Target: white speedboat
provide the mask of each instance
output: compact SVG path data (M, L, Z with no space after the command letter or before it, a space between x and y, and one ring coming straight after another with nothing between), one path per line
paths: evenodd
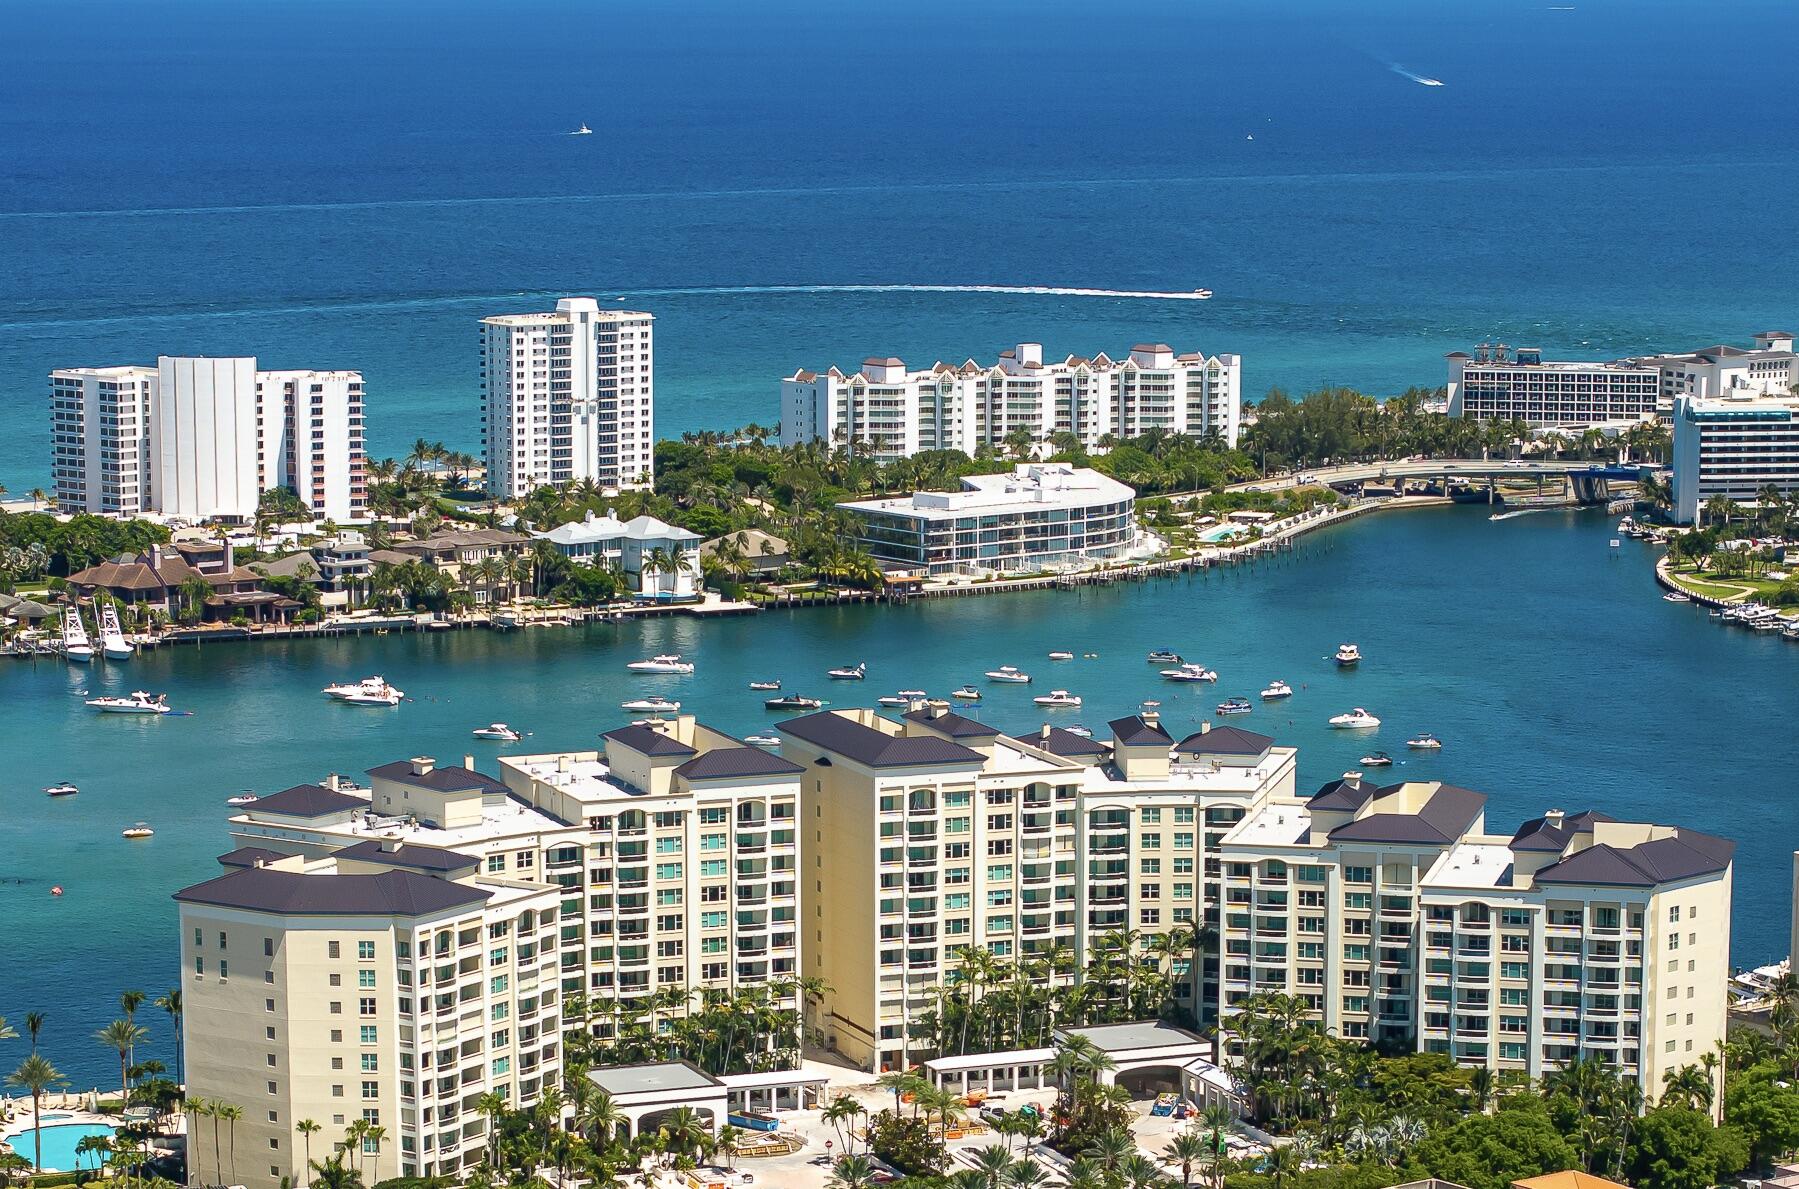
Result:
M1029 683L1031 679L1030 675L1011 665L1004 665L993 670L985 672L984 676L990 681L1002 683Z
M1033 702L1038 705L1048 707L1078 707L1082 705L1082 699L1064 690L1053 690L1050 694L1034 697Z
M1247 698L1235 697L1217 705L1215 709L1217 714L1224 715L1246 714L1252 712L1253 706Z
M103 713L141 715L162 715L170 713L171 709L166 702L166 695L159 694L153 695L144 691L134 691L128 696L100 697L86 700L85 705Z
M969 701L980 701L983 696L981 692L971 685L965 685L952 692L951 697L958 700Z
M1663 601L1674 603L1690 603L1692 598L1684 593L1671 591L1663 595Z
M854 666L832 668L827 671L827 676L833 680L863 680L866 676L866 662L860 662Z
M902 708L910 705L914 699L898 694L880 696L876 700L878 705L891 708Z
M779 691L782 683L778 680L763 680L749 682L749 689L756 691Z
M146 823L140 822L122 831L122 837L133 840L151 838L155 832Z
M1162 670L1160 675L1167 680L1178 682L1201 682L1214 683L1219 679L1216 672L1196 663L1184 663L1176 668Z
M1091 729L1081 724L1074 724L1062 729L1068 733L1081 738L1093 738L1093 733Z
M135 647L125 638L115 607L109 603L101 606L99 614L102 652L107 660L127 660L135 653Z
M64 609L61 628L64 656L68 661L76 663L92 663L94 652L90 638L80 615L79 608L74 606Z
M910 700L921 700L925 699L929 696L927 691L919 689L903 689L896 691L896 696Z
M1332 728L1343 729L1351 729L1374 728L1380 725L1380 719L1362 708L1358 707L1347 713L1336 715L1329 719L1329 724Z
M333 699L360 704L378 704L395 705L404 696L403 692L390 685L384 678L377 675L365 678L358 682L342 683L324 687L322 692Z
M1177 653L1171 650L1163 649L1149 651L1146 658L1149 663L1179 665L1183 663L1183 658Z
M476 738L506 742L517 742L522 738L521 733L504 723L496 722L484 727L474 729L471 734Z
M1288 684L1280 680L1275 680L1260 692L1260 697L1265 700L1274 700L1287 698L1293 696L1293 690Z
M1384 751L1376 751L1368 755L1361 757L1359 762L1366 768L1391 766L1395 761Z
M1061 650L1048 652L1048 659L1055 661L1066 661L1074 659L1074 653L1069 651Z
M640 674L664 674L685 675L692 674L695 670L694 663L683 661L678 654L662 654L646 660L640 660L628 663L626 667L628 671Z
M404 699L401 691L389 687L383 690L374 690L353 693L338 699L346 705L396 707Z
M573 136L584 136L593 134L593 130L583 122L577 129L567 134Z
M770 747L779 746L782 740L777 736L768 734L753 734L744 737L744 742L759 746Z
M1419 750L1432 750L1441 749L1443 745L1439 739L1428 732L1423 732L1407 740L1406 747Z
M258 795L252 792L247 791L226 799L227 806L239 807L254 804L260 799Z
M777 711L798 710L818 710L825 704L819 699L798 695L785 695L765 700L765 709Z
M657 695L629 700L621 703L621 709L637 712L662 713L675 713L681 709L681 702Z
M64 797L79 794L79 788L71 782L62 782L47 787L43 790L46 795L52 797Z
M1336 664L1342 667L1351 667L1357 665L1362 658L1358 645L1351 643L1343 643L1337 649L1334 657Z

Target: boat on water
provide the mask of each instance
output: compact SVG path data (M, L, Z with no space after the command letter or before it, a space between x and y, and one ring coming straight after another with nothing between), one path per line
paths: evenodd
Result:
M799 710L819 710L823 705L822 700L805 696L789 694L765 700L764 704L766 709L776 711Z
M74 606L64 609L61 627L63 653L66 659L75 663L92 663L94 650L88 633L80 615L79 608Z
M1406 741L1406 747L1417 750L1432 750L1441 749L1443 745L1438 738L1427 732L1422 732Z
M864 680L866 676L866 662L859 662L854 666L838 667L827 670L827 677L833 680Z
M43 791L49 797L64 797L79 794L78 786L70 782L62 782L45 787Z
M879 696L876 700L878 705L891 708L901 708L909 706L914 699L900 694Z
M238 807L254 804L260 799L258 795L250 791L246 791L228 798L225 803L229 806Z
M1380 726L1380 719L1360 707L1356 707L1352 711L1334 716L1329 719L1329 726L1338 729L1351 729L1374 728Z
M153 836L154 830L145 823L140 822L122 831L122 837L132 840L145 839Z
M164 715L172 712L163 694L151 694L142 690L134 691L128 696L113 696L93 698L85 701L85 705L102 713L138 715Z
M896 696L910 700L921 700L925 699L929 696L926 690L919 689L903 689L896 691Z
M1251 713L1253 709L1252 703L1246 698L1240 697L1233 697L1217 705L1215 710L1218 715L1234 715Z
M779 746L781 742L780 737L769 734L752 734L744 737L744 742L759 746L770 747Z
M502 722L496 722L483 727L474 729L471 733L476 738L506 742L517 742L522 738L521 733Z
M108 603L101 606L99 614L102 653L107 660L127 660L135 653L135 647L125 638L115 607Z
M583 122L577 129L567 134L573 136L584 136L593 134L593 130Z
M1354 643L1344 643L1339 645L1334 657L1335 663L1341 667L1351 667L1357 665L1362 658L1358 646Z
M1213 295L1213 291L1207 288L1198 288L1192 291L1195 297L1201 299L1210 299Z
M1177 665L1183 664L1181 655L1168 649L1157 649L1149 652L1146 659L1150 663Z
M1692 600L1690 596L1685 593L1674 591L1663 594L1663 601L1671 603L1690 603Z
M1064 690L1053 690L1050 694L1034 697L1033 702L1039 706L1052 707L1078 707L1082 705L1082 699Z
M678 654L661 654L649 659L630 662L626 666L628 671L640 674L664 674L685 675L692 674L695 670L694 664L683 660Z
M1162 670L1160 675L1170 681L1188 683L1198 682L1215 683L1218 679L1217 672L1197 663L1184 663L1175 668Z
M1260 692L1260 697L1265 700L1275 700L1287 698L1293 696L1293 690L1288 684L1281 680L1275 680Z
M1069 651L1061 650L1048 652L1048 659L1055 661L1066 661L1074 659L1074 653Z
M981 692L971 685L964 685L951 693L951 697L958 700L969 701L980 701L983 696Z
M1390 766L1395 762L1385 751L1376 751L1362 757L1359 762L1365 767L1383 767Z
M782 683L778 680L763 680L749 682L749 689L756 691L779 691Z
M628 700L620 704L621 709L636 712L661 713L677 713L681 708L681 702L657 695Z
M373 704L396 705L404 697L404 693L391 685L382 677L374 675L357 682L342 683L328 686L321 691L335 700L358 704Z
M990 681L1002 683L1029 683L1031 679L1030 675L1012 665L1003 665L994 670L986 671L984 675Z
M1074 724L1062 729L1068 733L1081 738L1093 738L1093 733L1091 729L1081 724Z

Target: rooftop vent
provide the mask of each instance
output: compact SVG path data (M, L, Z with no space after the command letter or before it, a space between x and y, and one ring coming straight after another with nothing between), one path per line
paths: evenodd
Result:
M423 776L433 771L435 764L434 757L423 756L414 757L409 761L412 775Z
M1550 809L1544 815L1545 823L1550 826L1560 828L1565 818L1565 812L1560 809Z

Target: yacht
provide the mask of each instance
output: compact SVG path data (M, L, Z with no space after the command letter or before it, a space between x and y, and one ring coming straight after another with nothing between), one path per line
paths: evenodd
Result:
M229 806L237 807L250 805L255 803L260 799L258 795L249 791L228 798L225 803Z
M1247 698L1239 697L1233 697L1217 705L1216 713L1220 715L1227 715L1246 714L1252 712L1253 706Z
M593 135L593 130L583 122L577 129L567 135L578 136Z
M686 675L691 674L696 670L693 663L683 661L679 655L671 654L662 654L647 660L640 660L628 663L626 667L628 671L641 674L667 674Z
M1074 724L1062 729L1068 733L1081 738L1093 738L1093 733L1091 729L1081 724Z
M100 697L86 700L85 705L103 713L143 715L166 715L172 710L166 703L166 695L159 694L153 695L144 691L134 691L128 697L122 696Z
M1690 596L1684 593L1675 591L1670 591L1662 596L1664 601L1672 603L1689 603L1692 601Z
M1066 661L1074 659L1074 653L1069 651L1061 650L1048 652L1048 659L1055 661Z
M1384 751L1376 751L1368 755L1361 757L1359 762L1365 767L1382 767L1391 766L1394 762L1390 756Z
M779 691L782 683L778 680L763 680L749 682L749 689L756 691Z
M879 696L876 700L878 705L891 708L902 708L910 706L914 699L900 694Z
M1260 697L1265 700L1274 700L1287 698L1293 696L1293 690L1288 684L1281 680L1275 680L1260 692Z
M63 797L76 795L79 791L78 787L70 782L62 782L47 787L43 790L46 795L52 797Z
M1193 296L1199 299L1210 299L1213 295L1213 291L1206 288L1198 288L1193 291ZM1249 139L1254 139L1252 134Z
M403 692L393 687L383 678L377 675L365 678L358 682L336 684L325 687L321 692L336 700L366 704L378 704L395 705L404 696Z
M1380 719L1358 706L1350 712L1334 716L1328 720L1331 728L1348 729L1374 728L1380 726Z
M1159 649L1148 652L1146 660L1151 663L1178 665L1182 664L1182 656L1171 650Z
M67 660L77 663L91 663L94 652L88 633L82 621L78 607L69 607L63 612L62 627L63 652Z
M778 736L768 734L752 734L744 737L744 742L758 746L771 747L780 746L781 740Z
M1441 749L1443 745L1438 738L1427 732L1423 732L1407 740L1405 745L1409 748L1419 750L1434 750Z
M919 689L902 689L895 692L896 696L910 700L922 700L928 697L927 691Z
M472 731L472 735L476 738L506 742L518 742L522 737L521 733L504 723L496 722Z
M1196 663L1183 663L1177 668L1162 670L1160 675L1167 680L1178 682L1217 682L1218 676L1216 672Z
M1067 690L1053 690L1050 694L1037 697L1033 699L1035 704L1048 707L1078 707L1082 705L1082 700L1079 696L1071 695Z
M103 656L109 660L128 660L135 652L135 647L125 638L115 607L108 602L100 608L100 631Z
M621 709L637 712L664 713L675 713L681 709L681 702L657 695L624 701L620 705Z
M985 672L984 676L991 681L1003 683L1030 683L1031 676L1012 665L1005 665L993 670Z
M122 831L122 837L133 840L151 838L155 832L145 823L139 822L132 826Z
M863 680L866 676L866 662L860 662L852 667L840 667L829 669L826 674L831 680Z
M1351 667L1357 665L1362 658L1357 645L1353 643L1344 643L1339 646L1334 657L1336 664L1342 667Z
M765 700L765 709L777 711L798 710L820 710L824 703L819 699L791 694Z
M969 701L980 701L983 696L981 692L971 685L965 685L952 692L951 697L958 700Z

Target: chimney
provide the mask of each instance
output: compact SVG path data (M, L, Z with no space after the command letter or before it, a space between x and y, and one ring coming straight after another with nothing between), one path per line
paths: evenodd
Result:
M1159 708L1153 707L1141 709L1140 716L1145 723L1152 725L1158 724L1160 715Z
M398 839L388 838L383 838L380 842L380 849L383 854L397 854L401 848L401 843Z
M337 791L341 786L341 778L338 773L332 772L327 775L324 782L324 787L332 791Z
M228 536L224 539L223 562L223 573L230 574L234 569L235 548L231 540Z
M557 756L556 769L558 773L568 773L571 769L571 760L570 756L566 754Z
M1051 728L1050 724L1045 723L1040 727L1039 738L1040 742L1046 744L1050 738ZM1799 869L1799 863L1796 863L1796 869Z
M1546 824L1555 828L1561 828L1565 817L1565 812L1560 809L1552 809L1545 812L1544 817Z
M412 775L417 776L427 775L434 769L435 763L434 758L426 756L412 758L409 762Z
M152 543L150 550L150 565L153 570L157 572L159 577L163 559L162 548L160 543Z
M942 706L930 707L930 717L933 719L941 718L949 713L948 707Z
M465 754L463 758L463 767L471 773L475 772L475 761L472 754Z
M1200 733L1203 734L1209 733L1212 728L1212 724L1209 720L1201 721L1200 728Z

